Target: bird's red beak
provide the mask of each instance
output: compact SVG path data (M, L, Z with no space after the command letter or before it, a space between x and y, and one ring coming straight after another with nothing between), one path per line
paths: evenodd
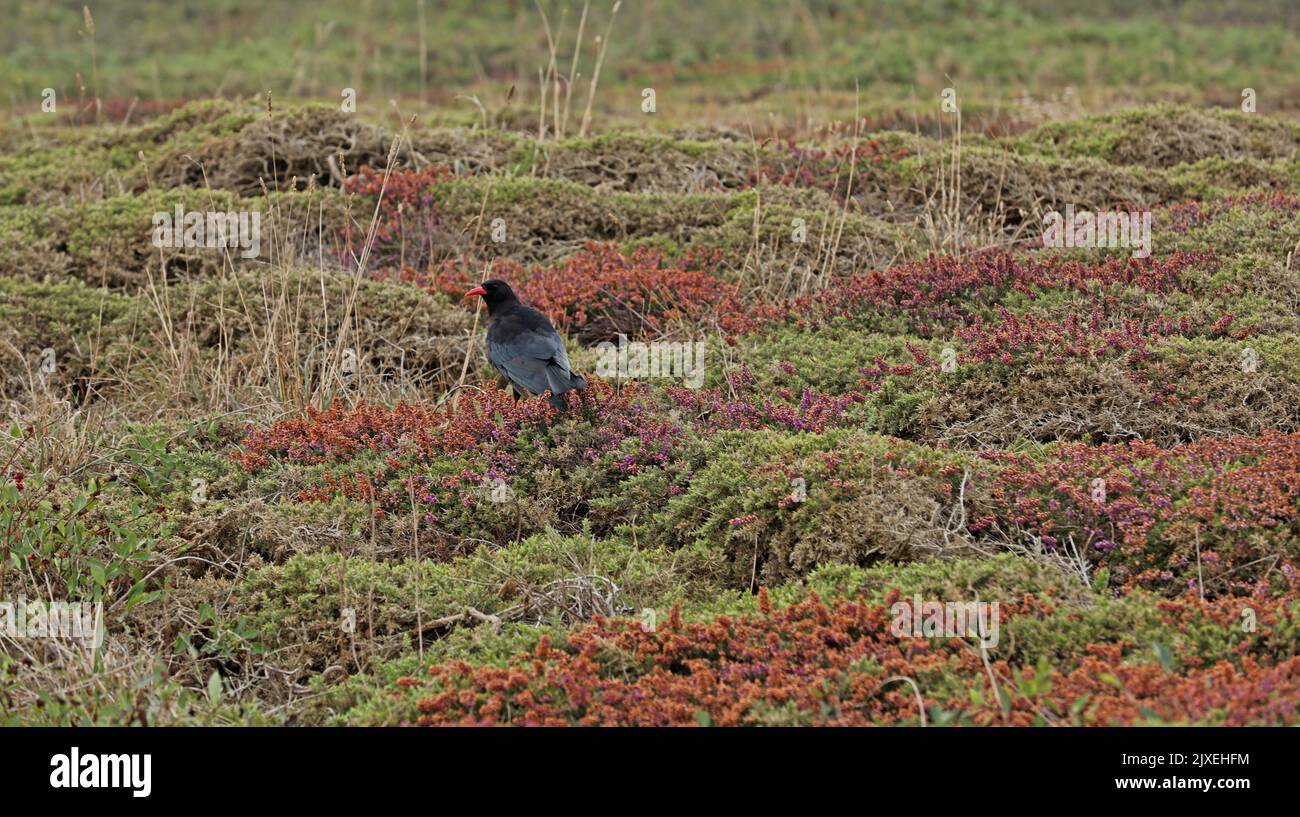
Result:
M481 296L486 296L487 292L481 285L465 293L464 297Z

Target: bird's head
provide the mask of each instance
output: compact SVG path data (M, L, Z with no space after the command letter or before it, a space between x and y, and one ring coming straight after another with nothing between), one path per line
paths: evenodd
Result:
M477 287L465 293L465 297L472 297L477 296L482 298L490 313L502 305L512 301L517 301L517 297L513 292L511 288L504 280L492 279L483 282Z

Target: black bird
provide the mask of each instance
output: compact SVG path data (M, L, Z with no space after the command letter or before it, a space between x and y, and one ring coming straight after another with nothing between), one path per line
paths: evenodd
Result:
M532 394L540 394L547 389L551 390L550 404L562 410L565 406L564 392L587 387L585 379L571 370L563 340L546 316L521 302L506 282L494 278L467 292L464 297L481 296L488 309L490 320L487 332L488 359L513 388L516 399Z

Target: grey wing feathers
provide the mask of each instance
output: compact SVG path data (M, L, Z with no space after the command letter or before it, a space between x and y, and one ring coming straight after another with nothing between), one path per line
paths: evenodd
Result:
M515 387L522 387L535 394L539 394L549 388L555 396L570 389L586 386L585 381L572 375L569 360L561 339L556 335L525 330L517 333L507 342L489 342L489 360Z

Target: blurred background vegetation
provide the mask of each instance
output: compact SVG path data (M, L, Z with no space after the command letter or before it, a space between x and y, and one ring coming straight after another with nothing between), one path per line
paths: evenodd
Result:
M609 29L613 0L594 0L586 16L574 96L582 101L603 33L612 32L594 109L605 126L641 116L641 88L657 90L657 116L641 124L659 127L706 123L768 131L851 116L934 110L941 88L957 87L964 111L982 111L1035 120L1159 100L1235 108L1245 87L1257 90L1259 112L1288 116L1300 109L1300 10L1290 0L1159 0L1140 4L1119 0L922 0L911 2L824 0L624 0ZM547 19L560 73L567 74L584 5L574 0L483 2L472 0L326 0L310 3L267 0L127 0L88 5L72 0L3 0L5 25L0 27L0 73L7 78L0 101L17 114L39 110L41 89L54 87L61 100L102 100L119 100L112 110L147 110L198 97L271 95L276 99L339 100L342 87L358 89L358 111L388 116L394 99L404 115L419 110L440 121L472 123L482 116L471 95L495 116L510 108L522 124L536 115L539 75L549 64Z

